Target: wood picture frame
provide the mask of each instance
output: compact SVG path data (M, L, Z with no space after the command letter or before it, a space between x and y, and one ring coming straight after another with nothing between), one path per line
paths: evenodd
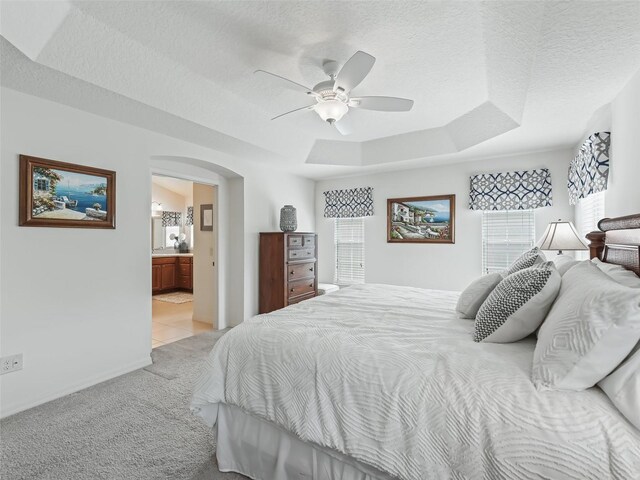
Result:
M213 204L201 204L200 207L200 231L213 231L213 223L214 219L213 214Z
M455 195L446 195L393 198L387 200L387 243L441 243L455 244Z
M43 227L82 228L115 229L116 223L116 172L103 169L24 155L20 155L19 192L19 226Z

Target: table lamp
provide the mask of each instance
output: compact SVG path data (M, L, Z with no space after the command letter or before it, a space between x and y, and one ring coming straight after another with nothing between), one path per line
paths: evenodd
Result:
M559 220L556 222L550 222L541 238L537 241L536 246L542 250L558 250L558 255L562 254L563 250L573 251L582 250L588 250L588 246L581 240L572 222Z

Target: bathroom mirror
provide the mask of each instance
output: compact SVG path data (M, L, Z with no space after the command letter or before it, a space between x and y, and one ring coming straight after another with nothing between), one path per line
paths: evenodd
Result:
M172 234L177 236L181 233L181 227L177 226L170 226L164 227L162 224L162 217L154 217L152 219L152 245L153 251L157 251L165 249L171 249L175 248L175 241L170 238Z

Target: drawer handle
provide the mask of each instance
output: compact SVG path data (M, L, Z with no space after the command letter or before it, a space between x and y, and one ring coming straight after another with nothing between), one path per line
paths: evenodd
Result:
M292 275L294 275L295 272L293 270L289 273Z
M308 286L312 288L313 288L314 284L313 286L313 283Z
M310 270L308 271L313 272L313 267L312 267L308 269Z
M294 288L291 288L290 292L292 293L296 290Z

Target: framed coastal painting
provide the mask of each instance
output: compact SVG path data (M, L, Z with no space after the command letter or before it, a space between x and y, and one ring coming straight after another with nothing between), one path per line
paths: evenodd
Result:
M19 226L95 228L115 229L115 189L116 173L113 171L28 156L20 154L20 177Z
M430 196L387 199L387 243L455 243L455 195L441 195L439 196Z

